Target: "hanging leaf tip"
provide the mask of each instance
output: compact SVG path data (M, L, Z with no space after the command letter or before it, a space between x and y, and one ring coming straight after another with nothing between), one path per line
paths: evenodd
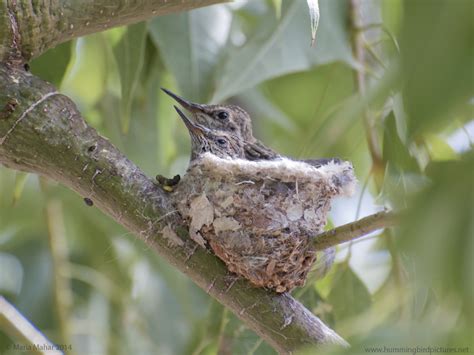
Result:
M308 5L309 9L311 24L311 46L315 46L317 27L318 29L319 19L320 18L319 5L318 0L307 0Z

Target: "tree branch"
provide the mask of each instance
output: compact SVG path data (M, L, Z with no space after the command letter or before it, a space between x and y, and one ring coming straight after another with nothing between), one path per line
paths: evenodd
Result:
M106 30L113 27L126 25L149 19L156 16L188 10L218 3L226 2L229 0L104 0L100 1L90 0L79 1L75 0L49 1L17 0L0 0L0 61L22 61L26 62L61 43L81 36Z
M323 250L351 240L357 239L367 234L375 231L379 229L390 227L395 225L397 221L397 217L396 213L383 211L378 213L368 216L357 221L346 224L320 234L315 237L313 242L316 249L319 250Z
M47 353L53 355L59 355L64 354L52 343L33 325L11 304L2 296L0 294L0 329L16 340L22 342L19 345L27 344L32 349L39 349L36 351L28 351L31 353ZM41 349L46 349L46 351L41 351Z
M251 285L246 280L236 279L219 259L187 238L187 229L167 195L135 165L84 121L73 102L68 98L56 92L52 86L21 69L0 64L0 162L9 168L41 174L58 181L72 189L106 213L150 246L155 252L188 276L198 285L224 305L279 352L288 353L307 345L335 344L348 345L343 339L288 294L280 295Z

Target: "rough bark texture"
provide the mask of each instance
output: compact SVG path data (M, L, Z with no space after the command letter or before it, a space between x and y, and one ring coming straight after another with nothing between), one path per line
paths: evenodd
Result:
M78 1L74 0L1 0L0 5L0 62L13 57L18 60L28 61L61 43L81 36L106 30L113 27L125 25L145 20L155 16L192 9L213 4L225 2L226 0L85 0Z
M336 344L347 345L344 340L288 294L279 295L261 288L254 288L246 280L236 280L219 259L187 238L187 227L180 218L168 196L107 140L86 124L72 101L59 93L49 84L25 71L22 64L59 43L81 35L135 22L157 15L220 2L216 0L193 1L189 0L128 0L78 1L0 0L0 163L10 168L40 174L60 182L91 202L141 239L164 258L228 308L279 352L289 353L306 345Z

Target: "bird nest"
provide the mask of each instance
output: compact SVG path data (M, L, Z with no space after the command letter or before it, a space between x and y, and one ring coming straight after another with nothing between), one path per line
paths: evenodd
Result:
M308 164L284 158L270 161L251 161L239 159L223 159L207 153L192 162L187 172L173 194L174 200L182 216L188 220L190 237L202 246L209 245L215 254L225 262L229 270L243 276L259 287L267 287L282 293L304 284L307 275L317 257L311 240L324 229L331 200L336 196L352 194L355 184L352 165L348 162L332 162L317 168Z

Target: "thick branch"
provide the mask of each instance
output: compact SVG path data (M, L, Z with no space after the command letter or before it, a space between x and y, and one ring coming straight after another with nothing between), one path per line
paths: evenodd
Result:
M99 32L113 27L126 25L149 19L159 15L188 10L227 1L228 0L104 0L100 1L92 0L34 0L0 0L0 61L17 61L22 59L28 61L60 43L88 34Z
M143 174L141 170L125 157L107 140L86 124L72 101L59 93L50 85L18 68L9 68L0 65L0 162L11 168L40 174L56 180L74 190L125 227L135 234L166 260L188 276L197 284L229 309L278 351L286 353L310 344L335 344L346 345L345 341L293 298L287 294L280 295L266 290L252 287L246 280L235 280L235 276L230 274L223 263L209 252L199 247L186 237L187 226L182 221L165 193Z
M314 239L314 245L317 250L323 250L351 240L357 239L379 229L390 227L395 225L397 221L397 216L392 212L387 212L383 211L366 217L354 222L349 223L317 235Z

